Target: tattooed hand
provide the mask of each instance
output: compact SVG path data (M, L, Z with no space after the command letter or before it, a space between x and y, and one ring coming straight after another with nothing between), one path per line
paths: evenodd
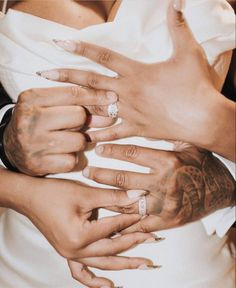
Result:
M147 232L170 228L179 226L189 222L197 220L218 209L233 205L235 193L235 182L225 166L215 157L209 152L186 143L176 142L175 151L160 151L136 146L124 145L116 145L110 144L98 146L96 149L97 153L102 156L126 161L151 168L149 175L125 171L119 171L92 167L88 167L83 171L84 176L94 180L99 183L111 185L128 189L137 189L149 191L147 198L147 212L149 216L145 218L140 222L128 228L125 232L138 231L143 231ZM125 213L138 213L138 203L118 209L110 206L109 210Z
M83 150L86 144L85 138L83 134L78 132L84 125L86 120L86 114L84 108L78 105L106 105L116 101L116 95L112 92L104 93L104 91L98 92L92 89L87 89L77 86L62 87L39 89L32 89L24 92L20 95L14 110L12 118L4 134L4 146L8 157L11 163L22 172L34 176L39 176L51 173L59 173L71 171L75 166L77 161L76 152ZM98 116L93 116L90 121L89 125L93 127L105 127L102 125L110 125L111 119ZM94 111L99 110L94 108Z

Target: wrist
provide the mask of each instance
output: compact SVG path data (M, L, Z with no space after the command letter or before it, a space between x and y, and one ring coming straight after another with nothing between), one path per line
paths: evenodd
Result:
M9 208L14 210L22 214L27 215L29 212L31 205L31 199L33 192L33 188L38 184L34 182L37 180L32 177L27 176L23 174L17 173L12 172L6 169L0 169L0 207Z
M221 93L216 90L212 88L210 89L208 88L201 92L204 94L203 101L203 105L201 108L202 113L195 128L194 141L190 141L200 147L205 149L219 154L235 162L235 104L231 101L224 97Z

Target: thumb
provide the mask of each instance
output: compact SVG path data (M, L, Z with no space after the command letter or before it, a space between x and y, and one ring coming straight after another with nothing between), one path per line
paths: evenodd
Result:
M194 43L194 45L197 43L190 29L184 16L183 12L185 5L185 0L171 0L169 7L168 12L167 18L168 26L171 36L173 44L173 54L177 55L180 54L186 54L186 50L190 48Z

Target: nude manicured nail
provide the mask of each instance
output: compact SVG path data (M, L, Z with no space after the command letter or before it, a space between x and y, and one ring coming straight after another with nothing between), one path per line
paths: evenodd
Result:
M105 148L104 147L103 145L98 145L100 146L96 146L95 150L97 154L102 154L103 153Z
M139 198L147 194L147 191L143 190L127 190L127 194L128 198L132 199L136 198Z
M163 266L159 265L149 265L143 264L139 266L138 269L141 270L148 270L159 269Z
M176 11L181 12L182 12L185 6L185 0L174 0L173 2L173 6Z
M69 52L75 52L77 49L77 44L78 46L79 42L77 42L69 40L58 40L54 39L53 41L56 45L65 50Z
M53 81L59 80L60 76L59 72L56 70L51 70L47 71L44 71L36 72L37 75L47 79L50 80L55 80Z
M86 167L82 172L82 173L84 177L89 178L89 173L90 175L89 171L90 173L89 167Z
M151 237L146 240L144 241L146 242L142 242L146 244L158 243L165 240L165 238L163 237L154 236L156 237Z
M108 91L107 93L106 91L106 95L109 101L112 101L110 102L115 103L118 99L118 97L116 93L112 91Z

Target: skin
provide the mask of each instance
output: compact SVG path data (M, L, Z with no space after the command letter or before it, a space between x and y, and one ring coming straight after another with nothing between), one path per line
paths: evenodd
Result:
M137 269L142 265L146 265L151 268L156 268L150 260L143 258L134 258L115 256L118 254L132 248L141 243L158 241L155 236L149 233L134 233L114 238L111 237L114 233L127 228L136 223L141 219L141 215L120 215L97 220L97 213L98 209L116 205L126 206L138 201L139 197L137 195L131 198L124 190L100 189L91 187L86 187L79 182L59 179L44 179L11 172L1 168L0 175L0 206L12 209L28 217L32 222L41 232L60 255L67 259L73 276L77 280L89 287L95 288L105 286L110 287L114 287L113 282L107 279L98 277L88 270L87 266L109 270Z
M125 85L127 86L130 81L134 81L136 82L133 82L137 84L136 88L142 88L138 86L138 80L135 80L135 78L141 77L141 79L148 80L150 75L149 73L148 75L148 69L150 69L150 66L146 64L141 63L140 66L136 63L138 62L130 61L132 62L127 62L128 59L127 59L120 55L115 54L111 54L112 52L108 50L102 49L101 51L101 48L92 46L92 45L84 43L80 43L80 45L77 44L76 49L77 50L73 52L77 52L79 55L83 54L83 56L87 56L93 60L94 60L100 63L100 64L104 64L106 66L111 68L115 71L119 72L118 74L122 76L119 80L119 84L122 86L124 86L124 88L124 90L121 90L120 91L120 93L117 92L118 86L113 86L112 91L115 87L115 90L119 96L120 103L119 101L120 109L120 114L125 120L125 116L123 116L122 108L127 107L130 109L128 110L130 114L131 109L130 111L131 106L133 106L133 102L131 98L130 102L130 108L127 103L123 102L125 103L124 107L121 106L122 102L122 95L128 96L127 95L127 90L125 90L125 86ZM104 268L104 265L103 267L99 266L101 269L108 269L112 267L115 269L122 269L122 267L127 267L127 266L123 263L120 263L120 264L119 268L117 267L119 266L114 267L114 263L118 264L117 263L117 258L113 258L113 256L109 257L105 256L107 258L102 258L92 257L84 259L85 258L79 258L78 261L69 260L69 266L71 269L73 277L80 281L81 281L86 285L90 287L99 287L104 284L109 285L111 285L107 287L112 287L113 284L110 282L109 281L109 280L98 278L93 274L90 272L89 271L86 265L94 267L98 267L99 263L100 263L101 266L101 261L103 264L105 259L107 261ZM62 81L66 81L78 84L79 82L80 84L82 80L82 84L84 83L85 86L90 86L91 89L96 88L103 89L103 88L100 87L100 83L102 83L101 79L102 80L105 80L102 82L106 81L108 86L109 85L111 84L111 80L115 80L113 79L108 79L105 77L104 79L100 78L102 77L97 75L91 74L86 74L86 72L82 72L79 74L78 75L78 71L60 70L59 73L60 71L59 76L61 76L57 79L55 80ZM131 123L127 123L127 120L126 122L126 126L127 124L129 125L122 128L125 128L124 131L126 131L125 133L127 133L126 127L128 127L129 133L126 135L132 135L132 133L139 135L138 133L139 132L141 131L139 126L141 126L143 131L146 127L149 134L150 131L150 135L151 137L155 137L151 134L151 131L148 130L148 127L150 123L146 123L145 120L146 116L142 118L139 117L141 116L138 108L137 110L136 108L137 112L135 116L134 114L133 120L134 118L134 123L135 123L136 119L141 119L140 121L141 123L136 124ZM153 226L155 229L153 230L157 230L156 229L155 225L157 218L149 218L152 216L149 216L148 219L142 220L144 221L140 222L142 224L138 224L131 226L132 228L128 228L132 230L134 228L132 227L136 227L138 231L143 229L142 228L143 227L144 231L145 229L149 229L150 226L152 228ZM104 104L104 107L98 106L94 105L96 104L90 104L92 105L87 104L86 108L92 113L94 113L94 111L97 111L97 114L101 115L106 116L107 107ZM175 15L171 9L170 11L172 11L172 15L173 19L171 18L173 20L172 24L176 24L177 22L177 28L182 28L187 26L184 23L184 19L183 21L182 16L180 17L179 13L176 19ZM181 71L182 70L178 70L176 64L177 63L182 62L177 60L180 58L176 58L178 59L174 59L174 61L170 63L166 66L167 68L165 68L163 64L163 66L161 66L161 68L165 69L164 68L166 69L166 74L168 71L168 67L177 69L179 74ZM183 176L179 177L181 178L178 183L181 182L183 177L184 179L185 177L184 183L186 182L186 175L188 171L189 172L187 168L185 166L187 165L183 165L183 171L178 171L179 174ZM153 217L154 216L158 217L157 216L155 213L160 213L160 211L165 211L164 207L168 206L169 204L167 200L167 203L161 205L160 203L158 209L154 209L154 213ZM193 221L190 219L195 219L194 217L197 217L198 214L195 212L199 209L194 209L194 211L187 213L183 214L188 216L188 220L187 221ZM205 65L205 67L203 64L204 68L203 70L206 72L205 77L207 74L207 81L205 82L203 80L203 84L204 83L209 82L211 78L208 70L209 67ZM184 132L185 131L183 127L182 126L178 124L178 125L173 126L173 132L175 129L179 129L178 131L183 133L182 137L183 136L185 135ZM111 138L115 138L119 136L120 138L122 135L123 134L119 135L117 134L118 130L114 133L110 130L110 132L104 135L106 136L104 137L108 137L107 134L111 135ZM204 85L200 87L202 88L200 89L195 89L197 90L199 94L198 96L202 93L208 91ZM168 185L164 180L169 178L168 177L172 178L170 176L172 170L173 173L173 166L171 171L170 169L167 174L164 178L163 181L164 185L165 183L167 187ZM30 116L32 117L28 124L31 122L32 122L36 125L37 121L35 121L35 114L38 114L36 113L32 113L34 114ZM35 223L33 222L37 223L37 214L35 217L33 211L31 215L33 223ZM176 33L178 33L178 31L181 31L181 35L183 33L184 36L186 36L185 33L186 32L183 28L183 30L178 29L174 30L174 29L172 30ZM32 99L35 94L39 94L37 93L39 92L34 90L27 94L29 95L31 92ZM99 137L97 139L100 137L102 137L101 135L95 136L94 135L94 134L90 134L90 136L94 141L95 137ZM193 61L194 58L193 58L189 56L189 58L187 58L186 63L190 63L188 62ZM155 67L153 66L152 74L154 75L158 75L159 74L155 74L157 69L153 69L157 67ZM155 77L151 77L150 79L153 81L152 84L153 86L153 82L155 84L157 79ZM112 203L109 207L114 210L120 210L116 207L112 206ZM39 220L42 217L44 217L44 215L39 212L37 212L39 216ZM199 166L198 166L194 168L196 168L198 172L194 172L199 175L200 172L198 170L200 170ZM128 210L126 204L125 208L120 209L123 211L123 212ZM42 228L39 223L39 230L40 228L43 232L44 230L42 229L45 229L43 224ZM181 223L186 223L186 220L183 220L182 218L182 222L180 221L178 225L181 225ZM70 182L69 181L65 183L65 186L69 187ZM200 189L200 191L204 191L201 189L199 188L199 184L197 185L194 181L194 183L198 189ZM39 198L43 198L43 195L45 192L41 194L39 192ZM169 225L173 225L173 222L172 224L170 218L168 223L167 221L168 226ZM175 47L177 52L182 49L179 49L178 45L176 46ZM191 200L195 200L196 197L189 197L190 202ZM174 211L170 211L172 212L172 215L176 215L176 211L174 208ZM135 211L135 207L138 207L130 204L127 206L134 207L134 210L132 211ZM164 137L163 138L169 139L166 134L166 136L165 138L165 134L161 135L160 133L160 135ZM58 188L61 187L61 181L59 186L58 184L56 191L58 191ZM129 71L129 75L127 75L125 74L125 70ZM133 92L133 96L138 91L143 91L141 90L135 90L137 91ZM189 52L189 54L191 54L189 48L189 51L185 48L184 52L185 51ZM191 206L189 203L187 211L188 210L190 210ZM14 143L14 141L10 140L12 141L8 142L6 140L6 143ZM168 161L168 158L166 154L165 161L169 162ZM184 194L186 199L186 197L188 198L186 195L187 192L185 191L183 194ZM51 186L48 184L50 186L45 187L45 191ZM211 205L217 204L213 202L215 201L209 201L213 204ZM127 228L122 229L126 232L128 231ZM184 184L179 183L180 187L181 187L181 185L185 186L185 184ZM200 52L199 51L195 45L194 48L196 48L196 51ZM141 105L142 109L144 106L142 101L141 100L142 106ZM54 243L53 241L56 239L51 239L53 240L48 240L50 241L53 243ZM106 88L108 88L108 87L106 86L104 89L107 90L111 90ZM55 201L55 194L53 198L52 196L53 201ZM49 235L49 231L45 231L46 235L48 233ZM12 129L12 133L9 134L11 134L15 133L14 129L13 131ZM192 218L188 215L195 215ZM201 126L195 126L198 127L200 131ZM13 154L14 149L10 150L12 151L11 154ZM193 128L195 127L194 124L196 125L196 123L193 123ZM160 67L159 65L158 67L158 71L160 69L161 71ZM165 104L168 105L172 103L170 103L169 102ZM211 95L212 90L208 93ZM199 201L200 204L204 203L201 201ZM199 55L201 53L196 53L196 55ZM163 83L165 83L165 79L163 79ZM202 192L199 194L203 195L204 193ZM29 201L27 200L31 198L26 198L26 201ZM70 211L69 215L71 212L71 209L70 209L67 210ZM196 68L197 72L199 69L200 68ZM162 120L164 121L159 123L163 123L162 124L166 121ZM132 74L133 71L137 71L136 72ZM212 104L209 100L209 105L210 107L210 103ZM203 116L207 116L204 113L203 114ZM35 149L38 151L40 151L40 149ZM153 189L153 194L155 191L155 189ZM129 267L135 267L131 265L130 265ZM206 120L204 117L201 119ZM163 130L162 133L167 133L165 131L163 132ZM194 175L193 175L191 179L194 178ZM157 93L153 93L154 96ZM176 201L174 201L174 204L176 204ZM60 238L63 235L59 235ZM108 282L100 282L102 281L106 281ZM199 73L200 76L201 72L201 70ZM34 130L36 129L31 129L31 131ZM214 190L210 191L209 189L210 192L208 193L210 193ZM130 214L131 210L131 208L129 211ZM41 117L36 117L38 119ZM153 183L155 183L158 181L156 180L154 181L157 181ZM55 210L55 213L58 213L58 211L56 212ZM121 86L120 89L123 89ZM16 121L15 124L12 126L16 125ZM79 189L82 189L80 186ZM36 201L37 204L38 206L38 202ZM148 223L146 222L147 220L149 222ZM151 263L149 262L144 262L147 263ZM137 262L136 265L135 263L136 267L137 267ZM198 60L201 58L197 58ZM145 66L141 66L141 64L143 65ZM144 69L146 66L146 70ZM174 75L173 78L174 79L175 79ZM146 100L145 98L145 102L146 104ZM200 104L200 108L202 108L201 106ZM209 109L209 107L207 107L207 109ZM206 111L210 112L208 111L210 110L206 110ZM181 210L181 206L180 204L180 208ZM121 261L125 260L127 259L124 259ZM30 126L29 124L27 127ZM198 131L197 129L195 132ZM15 183L19 183L19 180L18 182ZM188 53L185 54L188 55ZM145 73L146 75L146 76L144 75ZM74 80L75 78L76 80L76 81ZM160 85L160 83L157 84ZM46 92L49 93L49 91ZM157 100L158 99L154 100L157 101ZM40 109L42 108L40 107L39 107ZM157 114L157 112L154 113ZM203 122L206 123L206 122L207 121ZM165 127L168 128L168 127L169 126ZM147 136L145 135L143 135L143 136ZM172 139L172 137L169 138ZM21 142L24 143L24 142L25 141ZM160 199L160 198L161 197L157 198ZM177 201L178 203L180 202L178 201ZM49 218L51 216L50 214ZM142 222L145 221L145 223ZM175 25L174 27L176 28ZM122 79L123 81L120 80ZM209 98L210 100L210 95ZM154 101L152 104L153 105ZM171 126L170 123L169 125ZM200 159L199 160L201 163ZM123 178L118 178L121 179ZM201 199L202 201L202 196ZM60 217L61 219L61 214ZM154 222L153 219L155 220ZM103 242L106 243L108 242ZM188 33L187 35L189 35ZM95 54L94 52L95 50ZM129 68L130 66L130 70ZM167 82L169 83L169 81ZM169 84L168 85L169 88ZM123 91L123 93L121 92ZM220 96L219 94L218 96ZM186 100L185 98L184 100ZM218 102L217 100L216 102ZM36 109L35 111L37 111ZM144 112L143 110L142 112ZM81 113L83 113L82 111ZM125 115L125 111L124 114ZM208 114L207 112L206 114ZM174 124L173 122L172 124ZM162 126L161 124L160 126ZM213 125L212 127L214 127ZM7 144L6 146L8 146ZM202 146L204 146L203 144ZM187 171L186 173L186 169ZM120 179L119 181L121 181ZM14 196L13 198L15 198ZM159 200L158 202L160 202ZM224 203L223 205L225 205ZM49 206L51 206L50 204ZM64 209L66 210L68 209ZM171 210L170 208L169 210ZM167 212L166 214L168 214ZM199 215L198 217L200 217ZM68 224L67 222L66 224ZM38 224L34 224L36 225ZM51 228L53 228L52 226ZM74 226L73 228L75 228ZM147 226L148 228L146 228ZM79 256L81 256L80 254ZM134 263L132 264L134 265ZM100 283L104 283L102 284ZM195 52L195 49L194 50ZM177 54L178 56L178 53ZM185 61L184 62L185 64ZM83 73L85 74L82 74ZM161 82L161 79L160 80ZM124 97L123 98L124 100ZM153 99L152 100L153 102ZM188 105L188 102L187 103ZM169 107L168 108L169 110ZM203 111L204 112L205 110ZM145 116L145 113L144 114ZM227 128L228 130L228 127ZM168 129L167 130L168 132ZM120 131L121 133L121 130ZM131 131L133 132L130 132ZM132 149L131 150L132 152ZM230 188L230 185L229 186ZM77 187L78 189L78 186ZM163 196L163 193L162 194ZM210 212L210 209L209 210ZM164 214L165 216L165 213ZM70 260L70 257L69 258Z
M52 78L47 71L40 74L44 77L56 81L67 82L86 86L98 89L113 90L119 96L118 108L122 123L104 130L89 133L91 140L95 142L112 140L135 135L160 139L178 140L191 143L202 148L215 152L235 162L235 104L221 95L216 88L220 89L219 80L215 72L208 64L204 51L194 38L181 12L175 10L170 4L168 23L173 42L174 52L171 58L164 62L148 64L135 61L108 49L87 43L69 41L64 48L68 51L90 59L116 72L118 77L112 78L89 72L71 69L61 69L55 70ZM99 112L102 116L107 116L107 106ZM63 40L57 43L63 48Z
M87 177L99 183L115 186L124 189L140 189L145 190L149 193L146 197L147 201L147 213L149 216L124 231L125 232L140 231L147 232L173 228L199 219L221 208L235 205L235 181L224 164L209 152L186 143L179 142L175 144L175 151L162 151L135 146L125 145L117 145L113 144L101 145L96 148L97 153L103 157L122 160L147 167L150 167L150 173L146 174L126 171L113 170L94 167L87 167L82 174ZM123 208L110 207L109 210L125 213L138 213L138 204L136 203Z
M113 92L98 91L91 89L86 89L81 87L67 86L69 87L57 88L31 89L21 93L16 104L13 115L4 135L4 145L6 153L10 161L19 171L32 176L40 176L51 173L57 173L68 172L74 169L78 162L77 152L84 150L87 144L84 134L80 131L85 125L95 127L104 127L113 122L108 118L99 116L87 117L87 113L81 105L103 105L115 102L116 96Z

